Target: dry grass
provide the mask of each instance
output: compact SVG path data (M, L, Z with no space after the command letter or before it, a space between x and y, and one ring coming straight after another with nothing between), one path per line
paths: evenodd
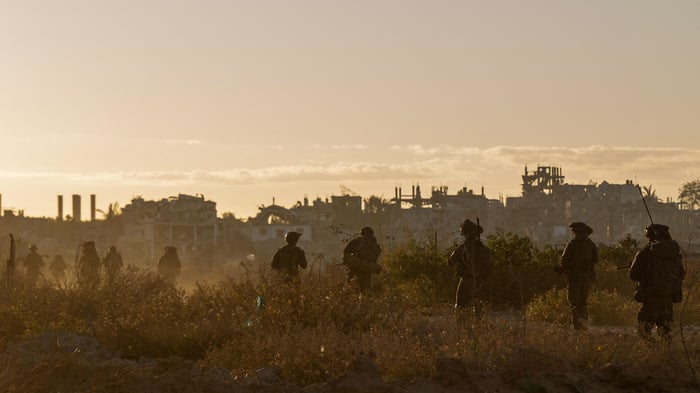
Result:
M279 365L289 380L304 385L325 380L344 371L352 357L361 354L374 358L387 379L409 380L416 377L431 375L436 357L460 357L470 370L500 373L515 379L538 372L588 371L610 363L633 365L652 374L689 380L691 376L679 336L669 344L651 344L637 338L632 331L633 304L611 292L593 293L591 304L592 320L603 325L623 324L624 328L596 329L582 334L558 323L569 312L561 293L554 291L532 302L529 307L527 329L517 313L493 313L469 326L456 325L449 304L436 304L427 309L418 307L426 299L416 299L416 290L403 291L399 285L384 284L383 289L371 294L359 294L345 285L343 271L333 271L321 277L307 276L299 286L283 283L267 271L251 272L239 280L225 279L218 283L200 284L188 291L173 288L153 274L130 269L111 286L105 285L89 289L75 287L59 288L51 287L0 289L0 341L5 342L19 336L38 334L47 330L64 330L90 334L94 333L103 344L130 357L178 356L224 366L241 375L267 365ZM700 338L694 333L685 335L694 365L700 365ZM264 307L255 306L259 295L264 299Z

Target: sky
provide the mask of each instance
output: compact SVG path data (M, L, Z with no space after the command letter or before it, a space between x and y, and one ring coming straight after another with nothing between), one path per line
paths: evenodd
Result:
M260 205L293 205L296 201L339 194L342 186L362 195L394 196L394 188L449 186L453 192L465 186L478 192L483 187L488 198L519 195L523 167L560 166L568 183L633 182L654 187L661 198L677 198L679 186L700 176L700 2L631 0L605 1L424 1L402 0L311 1L43 0L0 0L0 189L3 208L24 209L27 216L55 216L57 195L96 194L99 209L114 201L123 206L136 195L155 200L179 193L200 194L217 202L218 211L252 217Z

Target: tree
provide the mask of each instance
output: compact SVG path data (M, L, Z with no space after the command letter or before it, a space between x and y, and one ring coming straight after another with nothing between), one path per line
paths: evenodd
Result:
M643 194L644 197L655 201L658 200L656 193L656 190L653 189L653 185L648 185L650 186L642 186Z
M700 207L700 179L696 179L686 183L685 182L679 190L679 200L684 204L690 209L693 210Z
M118 202L113 202L108 205L108 207L107 211L102 210L100 209L96 209L96 211L100 212L103 216L104 219L108 221L115 219L116 217L121 215L121 209Z
M382 212L386 210L386 208L389 203L389 201L382 196L375 196L373 195L368 198L364 200L364 207L365 213L372 213L377 214Z

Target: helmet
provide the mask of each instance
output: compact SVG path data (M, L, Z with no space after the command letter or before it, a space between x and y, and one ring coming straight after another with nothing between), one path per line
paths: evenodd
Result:
M94 241L87 241L83 243L83 248L86 249L93 249L95 248L95 244Z
M39 248L35 245L33 244L28 248L32 251L35 251Z
M285 240L288 242L294 242L299 240L299 239L302 235L301 233L294 231L289 231L291 232L287 232L285 236Z
M115 246L110 246L108 250L110 252L116 252L117 250Z
M652 224L648 226L647 226L644 231L646 237L651 238L657 238L662 236L668 234L669 230L669 227L665 225L661 224Z
M483 233L483 229L484 228L468 219L466 219L460 226L460 230L461 234L465 236L470 235L475 235L473 234L479 235Z
M578 234L589 235L593 233L593 229L589 226L586 224L582 222L574 222L569 225L573 232Z
M374 231L371 227L367 226L366 226L362 228L360 233L361 233L362 236L374 236Z

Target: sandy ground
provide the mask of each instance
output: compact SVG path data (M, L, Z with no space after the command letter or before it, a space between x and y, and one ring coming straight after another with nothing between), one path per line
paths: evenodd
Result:
M101 346L95 338L66 333L46 333L40 336L10 343L0 355L0 392L179 392L300 392L317 393L336 392L356 393L405 392L409 393L456 392L524 392L529 393L552 392L698 392L687 382L652 378L629 366L612 364L586 373L543 373L515 380L493 373L467 371L462 360L451 358L436 359L432 377L410 381L387 381L381 376L375 363L370 359L361 357L354 360L344 374L327 382L303 387L289 383L281 377L281 370L274 367L263 368L250 375L234 376L228 370L178 358L141 359L125 359Z

